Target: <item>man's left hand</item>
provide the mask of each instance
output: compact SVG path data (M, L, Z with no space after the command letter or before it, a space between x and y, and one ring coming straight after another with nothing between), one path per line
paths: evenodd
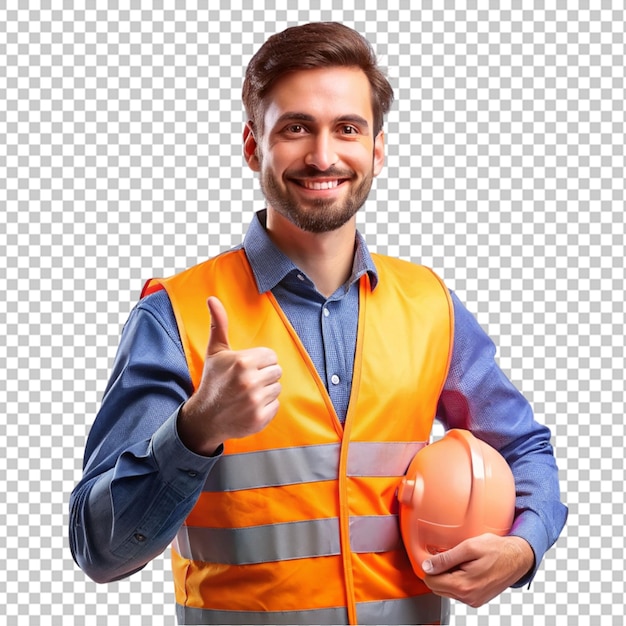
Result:
M534 565L534 551L524 539L514 536L503 537L492 534L485 534L464 541L450 550L434 555L421 564L426 573L425 584L436 594L458 600L475 608L488 602L528 573Z

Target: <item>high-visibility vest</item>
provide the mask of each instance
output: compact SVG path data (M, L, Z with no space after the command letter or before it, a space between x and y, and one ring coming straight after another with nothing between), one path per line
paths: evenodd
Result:
M257 434L224 442L224 452L212 470L198 500L173 543L172 554L177 612L181 623L274 624L410 624L437 623L448 608L413 572L399 534L397 488L414 454L428 441L440 394L448 372L453 340L453 315L449 292L431 270L389 257L373 255L380 282L372 292L368 275L361 277L358 328L351 397L345 424L340 424L327 391L304 346L270 291L260 295L244 250L236 248L168 279L149 280L142 295L164 288L171 300L194 387L199 385L210 332L210 319L205 299L212 294L220 298L228 314L230 346L234 350L266 346L276 351L282 370L279 412L269 425Z

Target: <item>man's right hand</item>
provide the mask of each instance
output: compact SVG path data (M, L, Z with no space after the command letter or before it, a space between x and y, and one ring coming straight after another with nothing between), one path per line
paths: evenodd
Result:
M197 390L183 406L178 417L178 434L184 444L195 453L209 456L227 439L244 437L260 431L268 425L278 411L278 397L281 389L279 380L282 373L275 351L262 347L237 351L231 350L228 339L228 320L227 313L219 299L210 296L207 303L211 317L211 329L202 378Z

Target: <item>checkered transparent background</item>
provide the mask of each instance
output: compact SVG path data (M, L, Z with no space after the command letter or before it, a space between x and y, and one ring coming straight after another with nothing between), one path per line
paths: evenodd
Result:
M295 0L213 2L179 9L110 8L94 0L78 9L19 1L13 9L0 2L0 289L0 398L6 408L0 431L5 450L0 461L0 500L4 527L0 539L0 614L6 624L174 624L173 597L168 558L161 557L130 579L103 587L90 582L73 563L66 538L68 495L81 474L82 449L108 375L122 326L145 278L175 272L239 242L252 213L263 203L254 178L241 161L242 110L239 98L243 68L265 37L290 25L319 19L343 21L371 39L395 86L397 101L387 123L388 162L361 217L361 230L379 251L424 262L442 274L497 342L501 365L532 401L539 419L551 426L570 518L565 533L548 555L531 589L508 592L478 611L456 604L454 624L622 624L624 608L624 100L624 12L618 2L536 2L471 2L315 1L304 11Z

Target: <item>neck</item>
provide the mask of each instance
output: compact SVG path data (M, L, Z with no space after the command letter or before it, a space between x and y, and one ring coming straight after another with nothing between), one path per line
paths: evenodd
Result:
M270 238L279 249L313 281L318 291L327 298L347 281L351 274L353 265L356 230L356 218L352 219L339 229L324 233L314 233L303 231L281 215L268 208L267 215L267 231Z

